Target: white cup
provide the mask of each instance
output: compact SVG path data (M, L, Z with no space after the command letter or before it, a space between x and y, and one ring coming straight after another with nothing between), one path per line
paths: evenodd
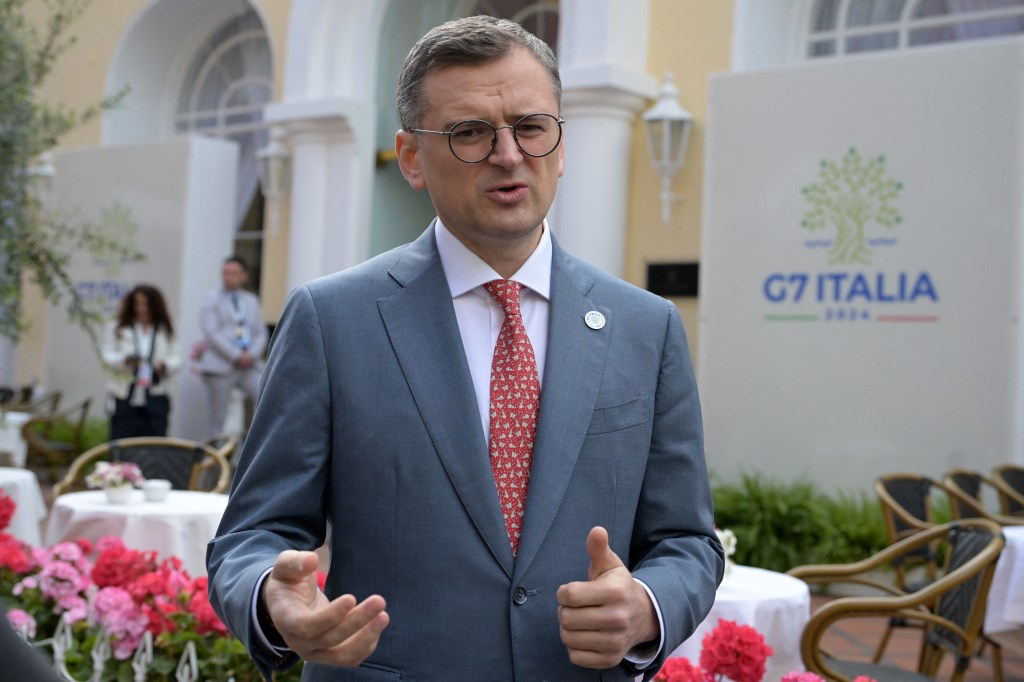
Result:
M172 486L170 481L165 479L147 479L142 485L144 496L146 501L155 502L162 502L167 498Z

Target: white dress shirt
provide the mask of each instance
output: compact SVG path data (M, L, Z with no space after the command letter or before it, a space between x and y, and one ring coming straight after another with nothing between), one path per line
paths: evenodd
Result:
M438 219L435 229L435 236L441 262L451 291L453 304L474 388L485 439L489 444L489 416L490 384L493 353L504 318L503 309L482 286L491 280L504 279L454 236ZM540 383L542 389L548 336L550 283L552 248L550 234L545 222L540 242L531 256L510 279L525 285L520 294L520 310L526 331L534 351Z

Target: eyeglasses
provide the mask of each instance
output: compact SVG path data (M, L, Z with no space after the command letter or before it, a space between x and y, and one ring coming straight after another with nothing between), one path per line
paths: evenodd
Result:
M511 129L516 144L525 155L536 158L547 156L556 149L561 139L563 119L547 113L537 113L522 117L514 125L496 126L484 120L468 120L457 123L447 131L438 131L419 129L411 129L415 133L427 133L448 136L449 147L456 158L467 163L481 163L491 155L497 143L498 131L507 128Z

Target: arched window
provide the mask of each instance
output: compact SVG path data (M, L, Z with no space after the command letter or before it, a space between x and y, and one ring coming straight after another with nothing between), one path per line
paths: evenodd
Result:
M255 12L249 9L214 31L194 56L181 88L175 120L175 129L179 132L194 132L232 140L239 145L239 168L236 201L236 250L249 264L253 286L258 288L263 234L262 218L263 202L259 189L259 167L257 153L268 141L262 113L264 106L273 99L273 68L269 41L261 21Z
M1024 33L1024 0L815 0L811 13L806 54L808 58L824 57L873 51L903 49L941 43L1004 36Z
M481 14L508 19L517 23L547 43L557 52L558 22L558 0L473 0L463 15L467 16Z

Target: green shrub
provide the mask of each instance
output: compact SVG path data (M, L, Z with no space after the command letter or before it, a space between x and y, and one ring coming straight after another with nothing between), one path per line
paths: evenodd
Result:
M762 476L745 474L738 484L724 484L713 487L716 526L733 530L737 539L737 549L733 558L737 563L779 571L785 571L797 565L817 562L820 555L817 550L824 537L829 533L828 516L824 513L820 497L812 483L805 480L785 483Z
M829 520L830 532L823 540L819 561L826 563L849 563L866 558L885 548L888 544L880 503L874 496L864 492L854 495L843 493L834 498L824 497L822 501Z
M83 452L99 444L107 442L109 438L109 420L104 417L93 416L87 418L83 430L81 447ZM70 443L72 439L72 425L65 422L57 422L53 426L49 435L50 440Z
M865 558L884 548L887 544L880 506L873 496L863 492L853 495L845 493L833 498L820 491L812 482L802 479L786 483L760 474L744 474L738 483L715 484L712 489L715 507L715 523L720 528L733 530L737 539L737 548L733 559L738 563L782 572L799 565L814 563L845 563Z

